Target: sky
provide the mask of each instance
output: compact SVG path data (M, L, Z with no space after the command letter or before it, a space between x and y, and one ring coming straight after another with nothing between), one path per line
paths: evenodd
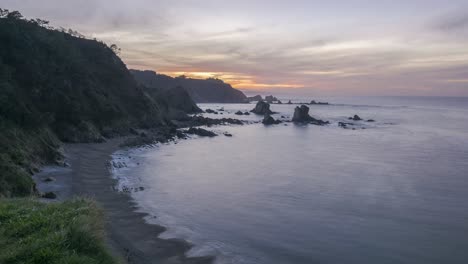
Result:
M151 70L173 76L184 75L196 78L219 78L244 91L295 91L324 96L337 95L363 95L468 96L468 0L341 0L290 0L286 1L264 0L158 0L0 0L0 7L19 11L27 18L42 18L50 21L52 25L72 28L91 38L96 38L109 44L115 43L122 49L120 55L129 68Z

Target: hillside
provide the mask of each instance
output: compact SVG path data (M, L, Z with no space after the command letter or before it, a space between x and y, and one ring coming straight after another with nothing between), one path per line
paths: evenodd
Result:
M241 91L235 89L229 84L225 83L221 80L217 79L196 79L181 77L174 78L169 76L157 73L153 71L148 71L130 70L133 75L138 82L150 88L165 90L174 88L179 86L185 88L193 100L197 103L245 103L247 98Z
M25 20L18 12L2 13L0 17L0 170L0 196L27 195L34 191L34 185L30 177L43 163L62 163L62 155L58 150L62 142L101 142L107 137L128 133L131 128L146 128L166 125L166 114L155 98L148 95L136 82L124 64L111 48L101 42L84 38L72 31L57 30L48 28L47 23L41 20Z

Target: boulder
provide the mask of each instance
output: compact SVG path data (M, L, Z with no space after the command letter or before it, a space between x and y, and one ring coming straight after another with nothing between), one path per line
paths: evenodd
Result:
M263 121L262 122L263 124L268 125L278 124L282 122L278 120L275 120L273 117L272 118L270 114L266 114L264 117Z
M254 109L250 111L256 114L261 115L271 114L273 113L270 109L270 104L266 102L262 101L258 101Z
M317 125L321 125L330 124L328 123L330 122L317 119L314 118L309 115L309 107L308 107L304 105L299 106L295 108L295 111L293 116L292 121L296 123L309 123Z
M57 197L57 195L53 192L47 192L43 194L42 197L42 198L51 199L56 199Z

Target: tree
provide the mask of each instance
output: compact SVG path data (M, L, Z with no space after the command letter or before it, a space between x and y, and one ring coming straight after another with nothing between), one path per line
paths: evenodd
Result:
M42 27L46 27L46 29L49 23L49 21L40 19L31 19L30 22L31 22L38 25Z
M111 43L110 48L115 54L119 55L121 51L121 50L116 44L112 44Z
M8 9L4 9L0 8L0 18L4 18L5 17L9 14L9 10Z
M18 11L10 11L12 12L8 12L6 16L7 18L12 19L21 19L23 18L22 14Z

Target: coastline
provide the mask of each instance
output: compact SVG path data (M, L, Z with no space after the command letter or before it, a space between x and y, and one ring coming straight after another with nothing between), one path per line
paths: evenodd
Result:
M214 257L210 256L202 257L188 257L184 254L192 247L189 242L179 239L162 239L158 236L167 229L161 226L147 223L144 218L148 214L136 212L137 208L130 195L122 192L117 192L114 187L117 182L112 176L108 168L108 164L113 153L121 149L120 145L124 138L115 138L103 143L91 143L69 144L65 145L65 150L70 166L70 172L63 177L72 177L58 188L71 188L71 196L82 196L94 199L102 209L105 217L106 237L109 246L112 253L122 258L128 263L175 263L195 263L200 264L213 263Z

